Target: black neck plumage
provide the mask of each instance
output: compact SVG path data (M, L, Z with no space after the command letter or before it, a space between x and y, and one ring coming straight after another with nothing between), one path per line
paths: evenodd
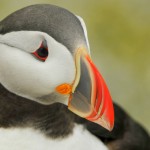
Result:
M12 93L7 90L0 84L0 127L6 128L13 127L33 127L31 128L39 129L47 135L55 138L69 135L72 131L73 127L73 114L68 111L67 107L61 104L55 103L57 104L47 105L43 105L35 102L16 95Z

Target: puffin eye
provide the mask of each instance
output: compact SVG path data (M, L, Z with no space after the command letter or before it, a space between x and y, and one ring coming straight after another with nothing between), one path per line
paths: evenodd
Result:
M40 47L34 52L32 54L35 56L37 56L35 57L42 61L45 61L47 59L48 55L48 48L45 46L44 46L43 42Z

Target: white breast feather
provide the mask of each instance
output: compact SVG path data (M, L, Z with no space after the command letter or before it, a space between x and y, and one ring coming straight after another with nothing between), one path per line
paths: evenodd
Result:
M86 130L84 130L82 126L76 125L76 127L74 129L73 134L66 138L62 139L56 139L56 140L49 138L45 136L40 132L36 130L29 128L13 128L5 129L1 128L0 131L0 150L108 150L107 148L101 141L91 134Z

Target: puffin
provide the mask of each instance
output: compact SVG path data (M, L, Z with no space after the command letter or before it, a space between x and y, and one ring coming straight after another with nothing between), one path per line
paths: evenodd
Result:
M150 150L150 137L147 131L138 123L133 119L119 106L113 102L109 91L105 81L93 62L90 53L90 48L87 33L86 26L82 18L63 8L54 5L46 4L36 4L21 9L11 14L0 21L0 150L71 150Z

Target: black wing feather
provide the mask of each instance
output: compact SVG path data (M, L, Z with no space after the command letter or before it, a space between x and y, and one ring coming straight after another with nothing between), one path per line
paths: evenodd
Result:
M116 104L114 102L115 118L115 123L114 128L111 133L102 127L96 124L91 122L84 119L82 119L76 116L75 119L76 117L75 121L80 124L83 124L85 127L87 129L93 134L103 141L110 149L111 150L150 150L150 137L143 127L136 122L121 108Z

